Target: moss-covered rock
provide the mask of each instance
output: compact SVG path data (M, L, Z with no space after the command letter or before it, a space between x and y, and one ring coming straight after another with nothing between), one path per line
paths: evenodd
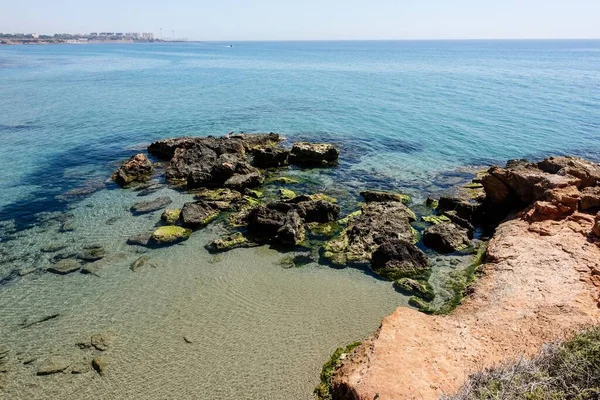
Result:
M181 209L177 208L179 209L166 209L163 213L162 212L161 219L165 224L170 225L175 225L176 223L179 219L181 211Z
M204 189L194 190L193 193L197 198L210 201L221 201L232 202L240 200L242 198L242 194L240 192L227 188L209 189Z
M264 184L270 184L274 183L283 185L296 184L300 183L300 181L294 178L292 178L284 176L280 176L278 177L272 177L266 180Z
M361 215L362 211L360 209L349 214L345 217L337 221L341 225L347 225L355 218Z
M322 193L317 193L309 196L313 201L317 201L321 200L326 201L332 203L337 203L337 199L334 198L330 196L326 195Z
M249 246L249 241L243 234L238 232L234 234L219 238L213 241L207 246L209 250L213 251L218 252L228 251L236 248L245 247Z
M327 223L319 223L315 222L307 224L307 227L312 234L322 236L329 237L333 237L336 233L340 231L340 226L338 222L334 221Z
M264 191L256 189L252 189L248 188L244 190L244 194L249 197L256 199L260 199L264 197Z
M422 216L422 220L429 223L436 225L436 224L440 224L446 222L451 222L451 219L445 215L429 215L427 216Z
M282 188L280 189L279 190L279 196L283 201L290 200L296 197L297 197L297 195L294 191L287 189Z
M323 366L320 376L321 380L320 384L315 388L314 393L319 400L332 400L331 385L331 379L333 374L340 365L343 360L357 347L362 343L356 342L345 347L341 347L335 350L335 351L327 362Z
M408 278L402 278L394 281L394 286L396 290L406 295L413 295L418 297L426 301L431 301L435 298L435 294L432 288L428 283Z
M156 229L152 234L152 239L155 243L162 244L171 244L186 240L190 237L193 230L177 226L163 226Z
M430 304L424 300L418 297L414 296L413 296L409 299L408 304L411 306L416 308L420 311L427 313L431 312L430 311Z
M363 198L368 202L381 202L392 201L401 202L405 204L410 203L410 196L404 194L382 191L368 190L360 193Z

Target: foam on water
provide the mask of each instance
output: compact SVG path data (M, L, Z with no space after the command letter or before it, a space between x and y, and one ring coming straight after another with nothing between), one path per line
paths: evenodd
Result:
M168 195L176 208L192 197L166 187L146 197L104 183L117 164L152 140L171 136L221 134L231 131L280 131L291 139L334 141L342 150L339 168L310 172L311 189L325 188L332 195L348 191L355 196L366 187L401 190L411 194L417 203L427 195L467 180L470 174L457 167L485 165L514 158L569 153L599 159L600 60L599 41L528 41L520 42L407 42L241 43L230 49L219 44L168 44L0 47L0 170L0 342L11 348L5 393L8 398L139 398L292 399L310 398L322 364L336 347L362 339L376 329L382 317L407 301L389 283L356 269L338 270L316 264L287 269L278 264L286 256L264 247L237 250L214 257L203 246L222 231L218 224L193 234L188 242L168 248L143 250L156 266L132 272L128 267L143 251L125 244L126 237L153 229L161 212L134 217L128 210L134 202ZM50 355L61 355L73 363L89 360L93 353L75 346L83 337L109 330L116 334L107 374L35 376L36 365ZM102 245L109 255L98 263L98 276L75 273L63 277L43 272L57 254L75 254L87 245ZM60 317L23 329L21 323L57 313ZM57 253L41 252L46 245L68 245ZM354 209L357 199L342 203L345 213ZM70 190L84 187L90 193L80 197ZM22 362L33 357L38 360L25 366Z

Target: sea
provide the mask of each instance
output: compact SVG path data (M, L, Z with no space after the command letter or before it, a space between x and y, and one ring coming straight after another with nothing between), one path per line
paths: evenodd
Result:
M214 255L203 247L224 231L217 223L194 233L188 241L172 247L147 250L125 244L128 237L154 228L161 212L136 217L128 210L135 201L171 196L175 208L193 197L161 183L155 192L121 189L109 181L111 173L123 161L157 139L181 136L225 135L230 132L278 132L289 142L304 140L335 143L341 149L339 167L309 172L315 188L327 193L358 192L366 188L393 190L409 194L416 208L427 198L469 181L476 170L522 157L532 160L558 155L576 155L600 162L600 40L513 40L509 41L395 41L171 43L0 46L0 345L9 350L0 369L0 399L312 399L322 366L336 348L368 337L397 306L407 306L407 297L395 291L391 283L358 268L339 269L317 262L290 268L285 254L265 246ZM87 246L101 246L107 253L93 272L58 275L46 271L54 260L84 251ZM38 377L38 367L57 356L70 366L61 373ZM99 332L112 337L105 351L78 345ZM92 358L103 355L108 365L102 376L89 368ZM152 259L151 266L132 272L130 264L143 255Z

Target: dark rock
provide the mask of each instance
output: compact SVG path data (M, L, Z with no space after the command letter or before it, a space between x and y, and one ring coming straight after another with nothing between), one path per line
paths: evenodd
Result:
M457 197L443 196L438 200L438 204L437 211L443 213L449 211L455 211L457 216L461 218L470 222L476 221L478 216L477 214L481 204L474 202Z
M339 156L339 152L337 148L330 144L320 144L304 142L298 142L293 145L289 155L288 161L290 164L312 166L321 166L336 165Z
M143 182L148 180L152 174L152 164L144 154L140 153L133 156L119 168L115 172L112 177L115 182L121 186L125 186L135 181L138 182Z
M180 221L183 226L191 228L198 228L206 225L212 221L219 213L219 211L211 207L205 201L198 201L196 202L185 203L180 212Z
M467 230L469 238L472 239L473 237L475 227L468 221L458 216L457 212L455 211L446 211L443 215L447 217L449 220L458 226L462 228Z
M286 210L278 210L277 208L273 207L260 206L255 208L250 211L247 217L248 226L248 233L254 236L262 238L274 238L279 230L285 224L285 216L293 207L285 205L290 208Z
M410 223L416 218L413 212L400 202L373 202L363 205L361 213L350 220L346 229L342 230L339 235L324 245L324 257L328 259L335 264L344 265L350 262L359 263L368 263L382 238L399 239L412 243L416 241L415 234Z
M242 175L237 174L228 179L224 184L225 187L242 192L247 188L253 188L259 186L263 183L264 179L262 175L258 172L253 172L248 174Z
M299 213L307 223L315 222L324 223L336 220L339 216L340 212L340 208L338 205L322 200L316 201L310 200L308 201L304 201L297 203L300 209Z
M396 238L386 238L373 253L371 263L371 268L380 275L389 279L397 279L405 277L420 277L429 274L429 264L426 254L408 241Z
M444 223L431 226L426 229L423 234L423 243L428 247L442 253L448 253L461 250L467 247L471 244L469 239L467 230L458 226L453 223Z
M150 201L146 201L135 203L131 208L131 212L135 214L143 214L153 212L164 208L168 205L172 203L171 197L159 197L155 199Z
M380 191L368 190L360 193L360 195L364 198L366 202L376 202L393 201L407 203L410 201L410 196L397 193L388 192Z
M304 241L305 237L305 230L302 219L300 217L297 212L292 210L287 213L283 221L283 225L279 228L275 237L275 241L282 244L287 245L297 245Z
M290 151L282 148L268 147L269 148L259 149L253 152L253 166L260 168L272 168L285 166L288 162L288 158Z
M168 181L187 180L190 174L195 173L199 176L204 176L199 173L208 174L212 180L210 173L217 160L217 153L213 150L205 146L199 145L195 145L189 148L180 148L176 149L173 157L169 165L166 170L166 177Z
M581 195L581 209L586 210L600 208L600 187L587 187L582 190Z

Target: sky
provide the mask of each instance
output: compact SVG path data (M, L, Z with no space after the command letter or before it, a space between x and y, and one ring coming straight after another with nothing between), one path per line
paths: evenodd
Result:
M105 31L122 32L152 32L159 37L161 27L164 37L171 36L193 40L218 40L229 41L252 40L364 40L391 39L508 39L531 38L600 38L600 0L401 0L177 0L109 0L93 1L71 0L40 0L14 1L6 0L0 8L0 33L84 33Z

